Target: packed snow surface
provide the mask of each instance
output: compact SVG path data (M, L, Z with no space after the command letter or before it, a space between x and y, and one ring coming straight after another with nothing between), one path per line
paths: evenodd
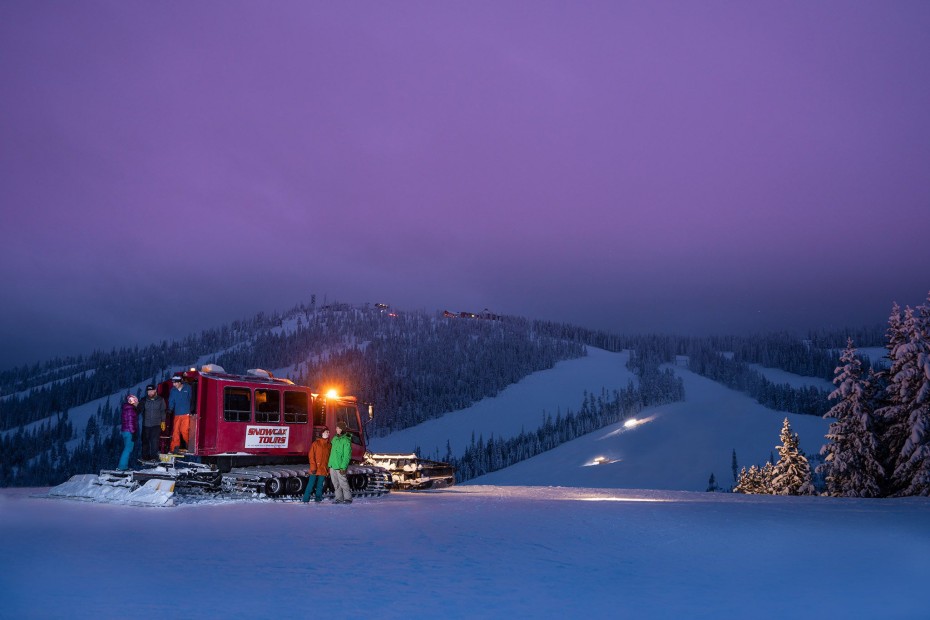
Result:
M0 489L0 589L3 618L167 618L179 616L221 618L294 617L347 618L551 618L578 617L637 618L928 618L925 562L930 553L930 499L859 500L585 488L468 486L423 493L397 493L378 499L359 499L349 506L271 501L185 504L172 508L142 508L31 497L45 489Z
M793 430L799 435L801 450L816 455L824 441L830 422L818 417L774 411L763 406L747 395L737 392L682 368L674 368L675 373L684 381L686 401L646 409L632 422L615 424L568 442L533 458L476 479L471 483L507 485L554 485L617 488L641 488L698 491L707 489L710 475L714 474L717 484L728 489L733 486L732 464L733 450L737 455L738 468L763 463L777 453L783 418L789 417ZM598 456L608 461L596 467L589 466Z

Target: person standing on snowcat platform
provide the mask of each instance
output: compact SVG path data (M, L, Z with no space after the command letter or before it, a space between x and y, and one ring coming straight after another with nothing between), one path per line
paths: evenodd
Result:
M331 454L331 445L329 441L329 429L324 429L321 435L312 444L308 455L309 463L309 477L302 501L305 503L309 502L310 494L314 494L316 503L322 502L322 495L328 473L328 464Z
M157 394L156 385L147 385L146 390L146 397L139 408L143 418L142 435L142 450L141 459L146 462L158 459L158 444L161 431L165 430L166 412L165 400Z
M127 471L129 460L133 447L133 438L137 429L137 406L139 402L138 398L134 394L129 394L126 398L121 411L121 433L124 443L124 447L118 464L117 469L121 471Z
M171 390L168 403L168 409L173 411L174 415L172 439L169 451L176 453L180 451L180 442L183 437L185 449L189 449L189 435L192 394L190 385L184 382L180 375L173 375L172 380L173 387Z
M337 422L336 427L336 435L332 440L331 452L328 464L334 489L334 504L352 503L352 495L349 486L346 471L351 458L352 443L350 437L344 433L345 427L345 422Z

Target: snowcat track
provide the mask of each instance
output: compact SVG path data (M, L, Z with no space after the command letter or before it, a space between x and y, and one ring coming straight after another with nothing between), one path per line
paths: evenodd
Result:
M306 468L297 469L277 466L257 466L255 467L234 468L229 472L222 475L222 485L224 490L244 492L261 493L271 497L288 496L301 496L305 491L308 479ZM347 469L350 488L354 496L377 497L390 492L390 474L382 468L368 465L350 465ZM328 481L324 491L324 496L333 496L332 485ZM298 480L298 484L288 482Z

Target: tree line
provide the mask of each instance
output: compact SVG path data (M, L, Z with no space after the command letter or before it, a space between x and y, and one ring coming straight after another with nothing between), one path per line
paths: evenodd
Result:
M555 419L546 414L543 424L537 429L509 439L495 439L493 435L486 442L481 434L476 441L474 437L461 458L446 457L456 467L456 481L462 482L504 468L542 453L581 436L633 417L646 407L684 400L683 382L669 369L659 370L658 357L645 352L631 357L628 367L639 376L639 388L631 384L621 390L615 390L609 396L605 390L598 396L586 393L578 413L567 411L565 415L557 413Z
M866 367L850 336L834 373L835 390L828 397L835 403L823 416L831 421L821 453L824 462L816 468L823 479L823 494L840 497L885 497L930 496L930 296L927 302L914 308L894 305L888 321L885 346L890 367L877 369ZM797 452L797 435L792 435L786 418L782 434L781 459L773 466L743 470L735 491L749 493L814 494L815 490L808 461Z
M50 486L58 484L77 474L95 473L103 469L114 469L117 465L123 444L118 425L113 423L119 414L106 401L90 419L79 441L66 412L54 423L44 422L29 431L21 428L15 432L0 437L0 449L5 456L0 462L0 487L13 486ZM68 445L76 441L76 445Z
M875 497L930 496L930 295L927 302L914 308L894 305L888 321L885 346L890 366L884 370L864 369L857 355L852 338L848 342L834 380L837 387L830 396L837 402L825 416L833 420L827 435L828 442L822 451L826 459L823 466L827 494L836 496Z

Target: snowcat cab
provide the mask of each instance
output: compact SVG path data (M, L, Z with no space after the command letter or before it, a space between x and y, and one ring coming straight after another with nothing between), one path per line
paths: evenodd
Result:
M179 374L191 386L193 403L187 454L225 473L235 466L306 464L310 443L327 428L333 434L338 421L353 440L352 462L363 462L366 449L365 436L355 397L338 395L333 390L323 395L263 370L251 370L245 375L230 375L217 366L206 366L199 371L191 370ZM159 384L159 394L168 399L172 385L167 381ZM170 440L170 433L166 432L163 442ZM170 429L174 419L166 425Z

